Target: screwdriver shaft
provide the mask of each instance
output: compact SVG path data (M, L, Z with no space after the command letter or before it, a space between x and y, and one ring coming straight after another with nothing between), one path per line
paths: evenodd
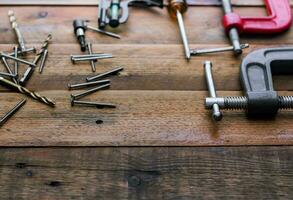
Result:
M184 46L185 53L186 59L190 59L190 51L187 37L186 33L183 19L182 14L178 11L180 10L177 10L176 15L177 15L177 19L180 31L181 38Z

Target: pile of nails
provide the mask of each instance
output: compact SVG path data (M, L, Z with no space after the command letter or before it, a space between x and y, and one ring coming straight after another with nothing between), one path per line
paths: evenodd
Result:
M113 56L112 54L100 53L93 53L92 46L92 44L91 43L87 43L86 46L87 46L88 54L78 55L71 55L70 58L73 64L77 63L78 62L90 62L91 68L94 73L96 70L96 63L98 60L99 59L104 59L113 58Z
M93 102L85 101L78 100L93 93L100 90L107 89L111 86L109 78L108 80L102 79L109 76L118 74L119 72L123 70L123 67L118 67L116 68L111 70L91 77L86 77L86 82L82 83L74 84L68 84L68 86L69 90L86 88L89 87L93 87L93 88L77 94L71 94L71 105L74 106L76 105L81 106L89 106L99 108L116 108L116 105L108 103Z

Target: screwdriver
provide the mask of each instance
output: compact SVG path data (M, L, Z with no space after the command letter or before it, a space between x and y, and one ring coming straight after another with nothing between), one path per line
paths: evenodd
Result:
M169 0L168 8L169 14L170 14L172 18L177 18L178 23L182 40L184 47L186 59L190 59L190 51L187 37L183 20L182 14L186 12L188 7L186 1L187 0Z

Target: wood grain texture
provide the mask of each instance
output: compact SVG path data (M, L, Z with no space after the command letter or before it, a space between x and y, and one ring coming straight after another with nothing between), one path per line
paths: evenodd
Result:
M242 147L228 148L219 147L215 148L64 148L4 149L0 149L0 167L1 173L0 186L0 194L2 199L54 199L58 200L77 199L175 199L183 200L200 199L290 199L293 195L292 189L293 167L293 147Z
M155 10L154 12L133 9L133 17L117 31L123 36L123 40L117 40L93 33L87 32L88 40L94 43L94 50L98 52L113 53L116 59L103 60L98 63L98 72L105 71L117 65L123 65L126 69L118 76L114 77L111 91L103 91L90 96L89 100L113 103L117 104L119 108L112 110L100 110L89 108L70 107L69 98L70 93L66 88L67 83L81 82L91 73L89 64L71 65L69 58L69 54L79 54L79 47L72 32L72 20L76 17L75 13L79 13L80 17L95 21L97 8L93 7L36 7L0 7L0 18L7 18L7 11L12 8L15 12L28 46L39 46L48 33L52 33L54 38L49 48L50 52L48 62L43 75L35 74L27 87L39 92L57 101L57 107L52 109L32 100L0 130L0 146L141 146L205 146L228 145L289 145L293 144L292 135L292 112L281 113L275 121L256 121L246 120L244 112L225 112L225 119L220 123L215 123L211 120L210 112L205 110L203 102L204 98L207 94L202 66L203 61L209 59L213 61L217 88L222 91L219 95L239 95L239 66L241 59L234 58L231 53L195 57L188 64L183 57L183 51L176 22L171 21L166 11ZM198 48L228 45L227 40L220 24L220 18L222 11L216 7L208 7L205 9L191 8L186 17L186 23L192 47ZM264 47L293 44L293 34L291 30L284 34L273 38L244 38L242 42L249 42L253 44L251 49L245 52L244 56L251 50ZM8 20L4 20L1 25L0 34L0 49L7 51L12 48L15 39ZM0 112L5 113L22 95L3 92L0 96L0 102L5 106L0 106ZM288 77L276 77L275 82L276 89L283 90L280 94L292 95L292 80ZM263 8L238 8L239 12L249 13L264 12ZM103 124L96 125L96 120L102 120ZM145 19L138 22L134 19ZM24 71L25 67L21 65L21 70ZM216 15L220 16L214 21Z
M69 98L70 93L65 91L45 91L40 93L57 101L57 107L54 109L30 100L22 110L17 113L1 130L0 145L5 146L205 146L228 145L293 145L292 112L281 112L275 120L246 120L244 112L224 112L225 117L219 124L212 121L210 111L205 110L203 102L206 92L182 91L104 91L92 95L84 99L95 101L117 103L118 109L102 110L91 108L70 107ZM5 106L0 109L1 114L7 111L7 106L12 106L15 99L20 99L21 95L7 93L0 96L0 100ZM239 92L220 92L219 95L239 95ZM96 124L96 120L102 120L103 124ZM292 92L281 93L282 94L292 94Z
M36 6L34 7L0 7L0 19L8 19L1 21L0 34L0 44L10 44L16 42L14 34L9 22L7 15L8 10L12 9L15 11L19 26L27 43L32 44L39 43L43 41L48 33L52 33L54 38L53 40L54 44L77 44L73 32L72 22L76 18L80 18L90 20L92 25L97 26L97 8L93 6L91 7L52 7L48 6L42 7ZM181 39L176 21L171 20L166 10L154 9L150 10L142 9L131 9L131 13L128 22L122 25L117 29L113 30L113 32L120 34L122 38L121 40L111 38L91 31L87 31L87 39L92 42L98 44L114 44L112 45L133 44L181 44ZM216 7L209 7L203 8L191 7L184 17L185 24L189 41L191 46L200 44L204 47L208 44L212 46L217 45L226 46L230 45L221 23L222 14L222 10ZM241 38L243 43L249 43L253 45L293 45L293 30L276 36L246 36ZM237 12L247 15L265 15L265 9L253 7L254 8L238 8ZM183 49L177 51L182 54ZM120 46L121 52L124 46ZM166 53L160 52L164 55Z

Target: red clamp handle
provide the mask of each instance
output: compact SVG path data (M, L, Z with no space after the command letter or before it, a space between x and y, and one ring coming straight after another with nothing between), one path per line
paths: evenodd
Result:
M290 5L289 0L265 0L268 16L264 17L242 17L236 13L232 13L226 14L223 18L223 25L227 32L232 28L237 28L240 33L257 34L274 34L283 32L289 29L291 25L292 19L291 9Z

